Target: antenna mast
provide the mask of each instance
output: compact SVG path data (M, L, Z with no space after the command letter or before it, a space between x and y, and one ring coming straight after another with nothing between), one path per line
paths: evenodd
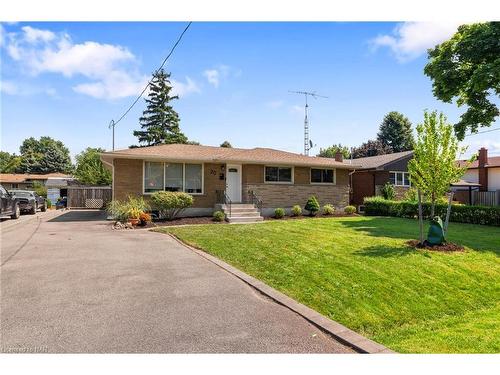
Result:
M319 95L314 92L298 91L289 91L290 93L301 94L299 95L304 95L305 99L305 106L304 129L304 155L309 156L309 151L312 146L312 143L309 138L309 131L308 108L308 96L310 96L317 100L318 97L323 98L329 98L326 96Z

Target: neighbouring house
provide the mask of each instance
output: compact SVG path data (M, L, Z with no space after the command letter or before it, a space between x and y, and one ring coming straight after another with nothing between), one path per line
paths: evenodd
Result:
M17 189L29 189L33 188L35 182L38 182L46 187L47 187L47 197L55 204L58 198L67 196L67 191L68 185L75 179L70 175L59 173L49 173L47 174L0 174L0 182L4 188L8 190Z
M455 189L455 195L457 200L467 204L494 205L500 205L500 156L488 157L488 150L485 148L480 148L477 159L469 165L467 170L462 179L465 183L471 184L478 187L478 191L471 192L470 188L465 188L458 186ZM464 160L458 160L459 164L464 165L468 163Z
M321 204L332 204L340 209L349 204L349 171L353 166L334 159L308 156L267 148L246 149L177 144L146 147L127 149L102 153L101 160L112 170L113 180L112 191L113 199L122 200L131 195L148 197L156 191L183 191L192 195L194 199L193 207L185 211L184 216L195 216L210 215L218 205L227 211L229 201L233 211L242 212L256 205L262 208L261 212L264 216L273 214L275 208L281 207L288 210L294 205L298 204L303 207L310 195L316 196Z
M354 170L351 176L351 186L350 203L357 206L362 205L365 197L380 195L381 188L388 182L394 186L397 199L402 199L410 186L410 182L408 168L408 162L413 156L413 151L406 151L396 153L354 159L343 161L348 165L351 163L358 166L351 168Z

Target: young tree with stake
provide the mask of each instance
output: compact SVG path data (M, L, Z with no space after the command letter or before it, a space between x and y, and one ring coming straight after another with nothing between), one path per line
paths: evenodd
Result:
M438 115L436 111L430 113L424 111L424 123L417 126L417 137L414 148L414 157L409 161L408 168L412 185L418 189L419 194L423 194L431 201L431 218L433 218L435 213L435 205L437 200L448 192L451 184L458 181L463 175L467 168L466 166L460 167L456 161L457 155L462 154L467 149L464 147L460 147L457 139L453 131L453 126L447 122L446 117L442 113ZM422 219L421 199L419 199L419 219L422 223ZM420 238L423 239L422 226L421 224L421 234Z

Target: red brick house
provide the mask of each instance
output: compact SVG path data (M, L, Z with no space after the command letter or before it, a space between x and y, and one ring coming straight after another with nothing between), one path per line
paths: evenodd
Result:
M147 199L156 191L183 191L192 195L194 199L193 207L185 211L185 216L210 215L217 208L227 209L227 202L231 202L232 211L253 216L252 210L258 205L261 209L258 216L273 214L275 208L281 207L289 210L298 203L303 208L309 196L316 195L321 205L330 204L342 209L349 204L349 172L354 166L332 158L313 157L267 148L246 149L177 144L173 144L120 150L102 153L101 159L113 172L113 199L124 200L128 195L143 196Z

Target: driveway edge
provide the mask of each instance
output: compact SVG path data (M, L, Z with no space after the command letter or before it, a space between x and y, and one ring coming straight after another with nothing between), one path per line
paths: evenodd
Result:
M246 283L268 297L298 314L308 321L332 336L340 342L352 348L360 353L375 354L395 354L395 352L384 346L361 335L337 322L330 319L310 308L300 303L253 277L239 270L218 258L209 254L202 250L187 244L171 233L165 233L177 242L245 282Z

